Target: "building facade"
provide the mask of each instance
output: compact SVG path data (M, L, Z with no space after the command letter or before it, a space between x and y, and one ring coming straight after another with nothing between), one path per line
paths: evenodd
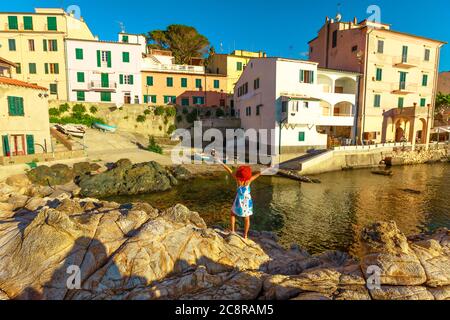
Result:
M141 67L146 47L145 42L145 37L126 34L119 34L119 42L115 42L92 40L65 39L66 46L68 78L68 89L69 101L91 102L114 103L118 105L142 102L142 92Z
M307 61L278 58L263 58L252 59L236 85L234 96L237 114L240 119L244 130L253 129L258 130L262 129L271 130L266 136L260 131L257 138L260 148L268 148L272 154L291 154L304 152L310 149L323 149L336 142L340 145L351 144L355 136L355 115L356 97L359 75L355 73L323 69L319 69L317 63Z
M51 99L67 100L68 96L67 91L66 57L64 50L64 39L70 38L94 40L94 37L82 18L78 19L72 14L68 14L62 9L35 9L34 13L24 13L4 12L0 13L0 56L15 63L17 67L13 73L15 79L36 84L47 89Z
M391 30L390 25L365 21L359 22L355 19L351 22L342 22L339 15L336 20L327 18L317 37L309 42L311 61L318 62L320 67L345 70L362 73L357 114L357 142L366 144L386 142L399 142L403 141L428 143L432 124L436 92L440 50L443 42Z
M47 152L52 150L50 134L48 106L48 89L8 77L7 70L16 67L3 59L0 59L0 65L4 72L0 77L0 157L4 163L3 158L30 155Z
M227 79L225 75L211 74L205 72L205 67L200 65L178 65L174 63L174 59L170 51L150 49L143 62L142 67L142 82L143 102L152 105L163 105L174 104L185 106L226 107L228 94L226 93Z

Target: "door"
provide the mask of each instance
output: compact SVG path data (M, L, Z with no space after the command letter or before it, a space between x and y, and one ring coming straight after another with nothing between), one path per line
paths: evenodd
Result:
M127 104L131 104L131 98L130 93L125 93L124 96L124 103Z
M102 73L101 76L101 87L104 88L109 88L109 75L106 73Z
M32 135L28 135L26 136L27 146L27 153L28 155L32 155L35 154L35 147L34 136Z
M400 90L405 90L406 88L406 79L407 73L405 72L400 72L400 81L399 86Z
M21 156L26 154L25 149L25 139L24 135L12 135L12 148L13 152L12 153L13 156Z
M10 156L10 148L9 139L7 135L3 135L5 136L2 136L3 154L5 156Z
M408 48L407 46L403 46L402 51L402 61L403 63L407 63L408 59Z

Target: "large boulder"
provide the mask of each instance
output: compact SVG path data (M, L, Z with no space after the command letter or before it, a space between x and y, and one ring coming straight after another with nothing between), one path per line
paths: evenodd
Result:
M14 175L7 178L6 180L6 184L10 186L22 188L25 187L29 187L31 184L31 182L27 175L23 174L17 174L19 175Z
M364 255L362 259L361 267L367 279L373 274L369 271L375 267L379 268L380 272L380 283L383 285L423 285L427 280L426 273L415 253L410 248L407 239L396 226L395 222L384 222L377 223L363 230L361 237L362 239Z
M66 165L62 164L57 164L50 167L44 165L36 168L32 170L27 173L28 178L34 183L43 186L47 186L49 185L54 186L66 184L73 181L74 175L73 170Z
M98 198L117 195L133 195L170 190L178 182L171 173L155 162L151 162L132 165L126 160L116 164L115 168L100 174L92 176L84 176L80 178L79 184L81 188L81 195L87 197L94 197Z

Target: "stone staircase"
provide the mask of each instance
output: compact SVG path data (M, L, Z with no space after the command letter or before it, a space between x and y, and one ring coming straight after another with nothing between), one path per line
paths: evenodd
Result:
M317 150L311 150L306 154L301 156L282 163L280 164L280 168L286 170L300 171L302 169L302 165L309 161L313 160L313 159L332 151L325 149L321 149Z

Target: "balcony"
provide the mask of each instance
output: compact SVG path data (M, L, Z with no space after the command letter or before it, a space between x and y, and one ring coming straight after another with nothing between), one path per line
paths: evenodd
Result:
M355 118L352 116L329 116L313 114L289 114L287 120L287 124L311 125L322 126L337 126L350 127L354 126L354 122Z
M148 64L144 64L143 69L146 71L172 72L183 73L187 73L204 74L205 72L205 67L203 66L182 65L172 64L173 65L167 64L156 64L146 63Z
M421 63L421 59L417 57L409 57L411 56L404 57L400 56L397 56L393 57L393 64L395 67L408 69L416 67L420 65Z
M416 84L409 83L405 82L401 82L397 83L392 83L391 86L391 92L395 94L401 94L405 95L415 93L417 93L418 89L418 85Z
M103 81L90 81L88 84L88 89L94 91L101 91L112 92L116 91L117 87L117 83L113 81L111 81L107 84L101 82Z

